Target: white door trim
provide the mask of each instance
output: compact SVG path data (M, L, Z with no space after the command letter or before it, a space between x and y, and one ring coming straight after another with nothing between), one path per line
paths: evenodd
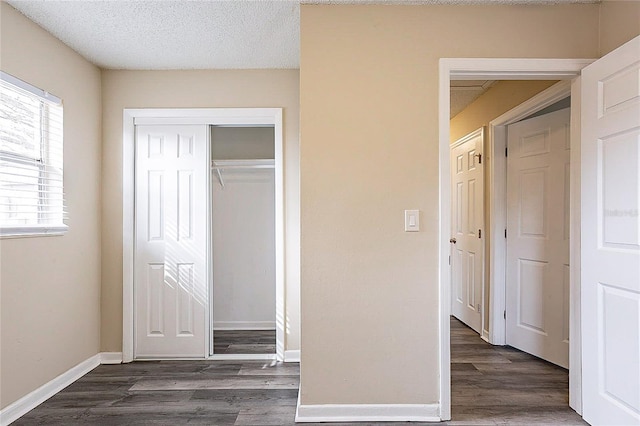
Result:
M450 338L450 279L448 266L451 198L449 178L450 174L449 154L450 134L450 80L455 79L527 80L571 80L579 76L580 70L593 61L592 59L532 59L442 58L439 64L439 200L440 207L439 222L439 260L438 273L440 306L439 307L439 336L440 352L439 356L440 372L440 420L449 420L451 416ZM580 378L571 376L575 379L570 383L570 391L579 392L581 388ZM571 167L571 179L572 185L579 177L579 169ZM581 224L575 223L576 217L572 217L572 232ZM572 315L571 329L579 331L574 322L576 317ZM572 156L575 142L580 142L572 136ZM574 259L573 245L570 258Z
M134 355L134 211L135 187L134 174L135 152L135 124L197 124L242 126L273 125L275 138L275 218L276 304L276 356L278 360L284 360L285 338L284 234L283 133L282 108L152 108L150 109L123 109L123 179L122 183L123 203L123 362L132 362ZM210 337L211 320L207 318L206 331ZM207 343L206 354L209 349L209 340ZM210 198L210 190L206 196Z

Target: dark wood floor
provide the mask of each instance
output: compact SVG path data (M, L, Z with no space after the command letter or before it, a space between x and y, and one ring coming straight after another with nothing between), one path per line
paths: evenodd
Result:
M482 340L477 333L453 317L451 321L451 375L452 397L452 424L469 425L583 425L587 424L568 405L568 371L552 364L508 346L493 346Z
M299 367L297 363L210 361L149 361L117 365L101 365L17 421L13 425L222 425L268 425L293 424L299 384Z
M151 361L117 365L101 365L17 421L13 425L243 425L293 425L299 384L299 365L270 362L244 361ZM452 420L445 425L574 425L585 424L567 405L567 371L508 347L494 347L482 341L477 334L456 320L451 321L452 362ZM407 423L380 423L388 426ZM352 423L358 426L371 423Z
M275 330L215 330L213 334L214 338L214 354L275 354L276 350L276 334Z

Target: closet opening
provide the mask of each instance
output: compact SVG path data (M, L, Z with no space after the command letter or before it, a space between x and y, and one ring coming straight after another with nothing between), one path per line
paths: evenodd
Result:
M273 125L247 126L209 125L211 162L210 179L210 228L211 234L210 261L210 313L211 323L210 354L215 358L229 358L276 359L276 264L275 129Z
M285 314L284 250L283 113L282 108L152 108L148 109L125 109L123 115L123 276L123 362L151 359L246 359L284 361L288 318ZM252 331L269 332L257 342L241 338L224 350L223 331ZM224 282L235 284L225 290Z

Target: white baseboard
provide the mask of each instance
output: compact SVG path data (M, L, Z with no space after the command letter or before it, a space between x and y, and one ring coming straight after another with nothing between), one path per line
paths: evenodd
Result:
M101 364L118 364L122 363L122 352L103 352L93 356L73 367L35 390L9 405L0 411L0 426L5 426L10 424L62 390Z
M0 411L0 425L4 426L10 424L60 391L99 365L101 360L101 355L97 354L82 362L11 404Z
M284 355L284 362L300 362L300 350L285 350Z
M337 404L315 405L301 405L298 397L295 421L303 423L330 422L440 422L440 409L439 404Z
M276 330L276 323L273 321L214 321L213 326L213 331L220 330Z
M123 361L123 357L122 352L103 352L99 354L100 356L100 364L121 364Z

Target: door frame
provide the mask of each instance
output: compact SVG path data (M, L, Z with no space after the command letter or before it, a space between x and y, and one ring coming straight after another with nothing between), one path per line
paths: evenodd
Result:
M123 161L122 165L123 225L123 362L131 362L134 358L134 284L135 222L135 124L155 124L241 126L273 126L275 139L275 220L276 330L276 359L280 361L284 360L286 319L285 312L284 259L284 228L283 131L282 108L149 108L145 109L123 109ZM211 301L208 297L205 329L208 337L203 348L203 358L209 358L211 334ZM208 238L207 258L211 257L211 209L208 208L207 232ZM212 277L211 262L208 262L207 274L208 292L211 293L211 281ZM207 205L211 206L211 195L210 191L211 179L207 179ZM206 153L210 157L210 143Z
M450 79L485 80L571 80L572 109L571 162L579 165L580 140L579 129L580 87L579 72L595 59L588 59L472 58L442 58L439 62L439 203L440 207L439 222L439 255L438 272L439 294L439 368L440 416L442 421L451 419L450 318L450 306L451 282L448 261L451 206L449 149L450 141ZM571 237L570 257L572 264L572 277L570 285L571 304L570 325L571 339L574 343L570 345L570 406L581 414L581 380L579 368L575 362L580 360L580 331L579 314L575 314L580 304L574 305L574 296L579 295L580 285L579 274L573 273L580 255L579 246L580 219L579 214L579 190L580 172L579 167L572 167L570 179L571 183Z

